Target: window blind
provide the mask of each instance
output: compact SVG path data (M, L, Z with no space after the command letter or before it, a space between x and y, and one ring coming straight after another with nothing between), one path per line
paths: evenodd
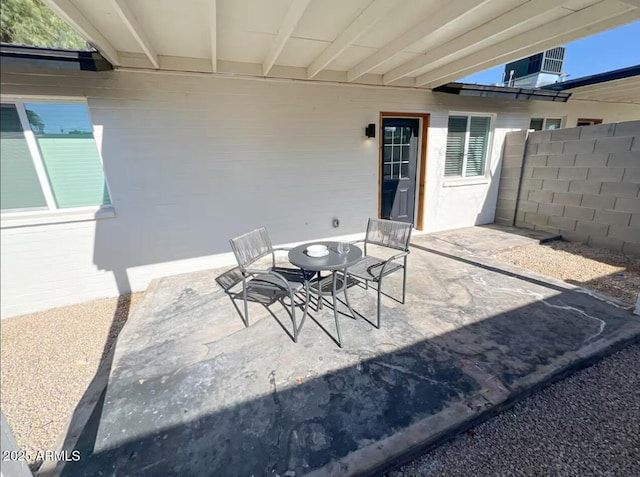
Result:
M488 140L490 117L471 117L469 127L469 142L467 150L467 158L465 176L475 176L484 175L485 162Z
M24 134L16 107L12 104L2 104L0 112L0 145L1 149L0 160L0 204L2 210L13 209L46 208L46 203Z
M81 104L37 103L24 104L30 124L36 138L49 179L57 207L64 208L98 205L105 205L110 203L101 162L92 132L92 128L85 105Z
M447 144L445 162L445 176L461 176L464 159L465 142L468 118L465 116L449 116L448 127Z

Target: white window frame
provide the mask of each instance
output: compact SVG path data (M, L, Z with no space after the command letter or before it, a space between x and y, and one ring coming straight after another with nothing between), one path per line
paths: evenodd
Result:
M37 141L29 123L24 104L32 102L67 103L83 104L87 109L92 128L92 132L96 145L106 187L111 202L112 196L104 169L104 163L98 141L96 137L97 131L91 119L87 102L83 99L63 97L19 96L11 95L0 95L0 102L4 104L13 104L16 108L27 145L46 204L46 210L42 208L3 210L0 214L0 229L45 224L61 223L92 220L116 216L113 204L103 204L95 206L62 208L57 207L49 179Z
M551 129L547 129L547 121L550 120L558 120L560 121L560 125L558 129L559 129L563 128L564 118L560 117L550 117L534 116L530 118L530 124L532 119L542 119L543 121L543 126L542 131L550 130Z
M493 140L496 114L490 113L483 113L459 111L450 111L447 116L447 125L450 116L464 116L468 117L463 156L462 173L460 176L445 176L443 170L444 184L446 186L473 183L487 183L489 165L491 154L493 147ZM471 117L487 117L491 120L487 138L487 148L485 153L483 174L475 176L466 176L466 170L470 132ZM446 160L446 144L445 146L445 162ZM447 128L447 138L448 136L448 126Z

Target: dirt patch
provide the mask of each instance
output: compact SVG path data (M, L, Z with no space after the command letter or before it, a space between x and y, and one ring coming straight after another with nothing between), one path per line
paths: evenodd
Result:
M546 244L534 244L508 250L494 255L498 259L553 277L561 279L567 282L595 290L630 304L635 304L637 296L640 291L640 257L627 255L622 253L590 246L580 243L561 241L554 241Z
M1 321L1 383L2 409L21 449L28 452L54 450L76 406L92 379L99 365L111 347L142 294L136 293L117 298L96 300L84 303L6 319ZM40 462L29 462L32 471L40 466Z

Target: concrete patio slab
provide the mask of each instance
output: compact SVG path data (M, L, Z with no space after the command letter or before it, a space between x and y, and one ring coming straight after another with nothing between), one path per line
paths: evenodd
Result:
M383 471L497 413L520 398L640 338L640 318L562 282L523 271L490 258L491 249L519 240L540 240L495 229L480 230L419 236L412 242L406 306L385 298L380 331L361 318L342 317L343 350L334 343L333 313L326 307L307 322L296 345L286 332L292 326L280 304L271 305L271 313L257 303L250 307L251 326L245 329L230 299L214 281L220 270L164 278L154 283L119 336L107 387L93 406L87 422L72 424L66 445L81 450L83 459L44 472L65 475L281 475L365 475ZM375 293L353 286L349 292L354 309L366 318L375 316ZM398 296L401 276L390 278L385 290Z

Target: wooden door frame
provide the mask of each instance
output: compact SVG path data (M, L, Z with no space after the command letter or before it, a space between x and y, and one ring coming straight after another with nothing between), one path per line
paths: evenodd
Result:
M428 132L430 119L430 113L379 112L379 159L378 202L378 216L380 219L381 207L382 189L383 167L382 157L383 139L383 118L401 118L422 119L422 123L420 137L420 166L417 179L418 197L418 209L415 215L417 218L413 226L418 230L424 230L424 216L427 161Z

